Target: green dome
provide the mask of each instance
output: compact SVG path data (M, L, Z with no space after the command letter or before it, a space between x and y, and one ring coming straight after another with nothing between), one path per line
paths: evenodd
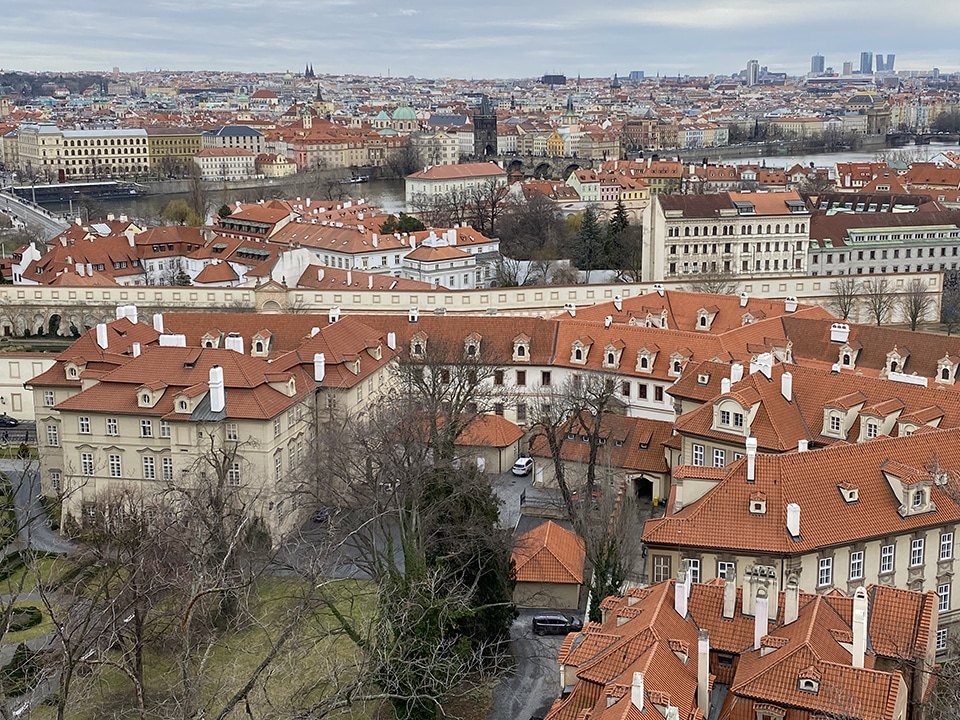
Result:
M392 120L412 121L416 121L417 119L416 115L412 108L405 106L397 107L392 116Z

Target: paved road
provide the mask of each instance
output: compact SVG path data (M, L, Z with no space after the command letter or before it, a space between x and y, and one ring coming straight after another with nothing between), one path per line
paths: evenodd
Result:
M27 225L40 228L43 234L43 239L48 241L70 226L68 222L59 216L53 215L40 206L23 201L9 192L3 191L0 195L0 206L6 211L14 212Z
M75 546L50 528L45 513L39 502L40 484L36 466L36 459L26 461L17 459L3 458L0 462L0 470L6 474L14 491L14 502L21 543L38 550L56 553L69 553Z

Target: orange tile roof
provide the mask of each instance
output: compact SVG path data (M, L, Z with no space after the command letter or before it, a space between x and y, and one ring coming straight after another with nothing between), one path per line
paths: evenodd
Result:
M498 415L492 414L479 414L466 427L457 438L456 444L462 446L473 446L503 448L513 445L524 435L524 431L515 424Z
M516 540L512 555L516 568L516 578L518 582L573 584L582 584L584 577L585 550L583 540L574 533L549 520L520 536Z

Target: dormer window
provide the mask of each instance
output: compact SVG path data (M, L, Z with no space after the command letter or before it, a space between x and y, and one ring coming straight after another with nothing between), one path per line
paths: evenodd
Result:
M871 420L866 423L866 438L869 439L876 438L879 433L879 424L875 421Z
M574 360L578 361L582 361L583 359L583 353L582 348L578 347L574 349Z
M640 369L645 370L649 369L649 360L646 356L640 357L639 365Z
M151 397L149 393L145 393L141 394L141 404L144 405L149 405L151 401Z
M843 353L841 357L841 363L840 363L842 367L850 367L852 364L852 359L850 353Z
M188 404L185 400L181 400L177 402L177 407L180 412L187 412L188 408Z
M749 506L749 513L755 515L765 515L766 511L766 506L765 493L761 492L755 492L750 495Z
M958 364L960 364L960 358L952 357L948 354L938 361L937 366L937 382L944 384L953 384L957 372Z
M426 334L421 331L414 335L411 340L411 357L423 359L425 353L427 338Z
M909 357L909 351L904 348L905 352L901 353L899 348L895 348L886 356L887 360L886 369L887 374L892 373L900 373L904 372L905 365Z
M68 370L68 375L72 378L76 378L78 375L78 371L76 367L70 367Z
M481 336L476 333L471 333L466 339L464 345L466 357L471 360L479 358L480 354Z
M264 344L262 340L257 340L254 345L254 352L257 354L262 354L264 351Z
M423 352L423 346L421 342L413 342L412 353L417 356L422 356Z
M848 481L843 481L837 484L837 487L845 503L849 504L858 502L859 498L858 488Z
M812 678L806 677L802 677L798 679L797 689L801 691L815 694L819 692L819 682Z
M526 347L522 345L521 345L516 348L516 353L518 357L525 357L526 355Z
M572 345L571 362L582 364L585 364L587 355L592 344L592 339L588 337L577 338Z
M918 490L914 492L912 498L912 508L918 508L922 507L925 503L925 490Z
M527 335L522 333L513 339L513 358L515 362L523 362L529 360L530 352L530 344L531 338Z

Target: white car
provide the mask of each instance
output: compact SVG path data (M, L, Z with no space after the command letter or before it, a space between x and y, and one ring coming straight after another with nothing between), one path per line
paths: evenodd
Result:
M512 474L516 476L526 476L533 470L534 461L529 457L519 457L511 469Z

